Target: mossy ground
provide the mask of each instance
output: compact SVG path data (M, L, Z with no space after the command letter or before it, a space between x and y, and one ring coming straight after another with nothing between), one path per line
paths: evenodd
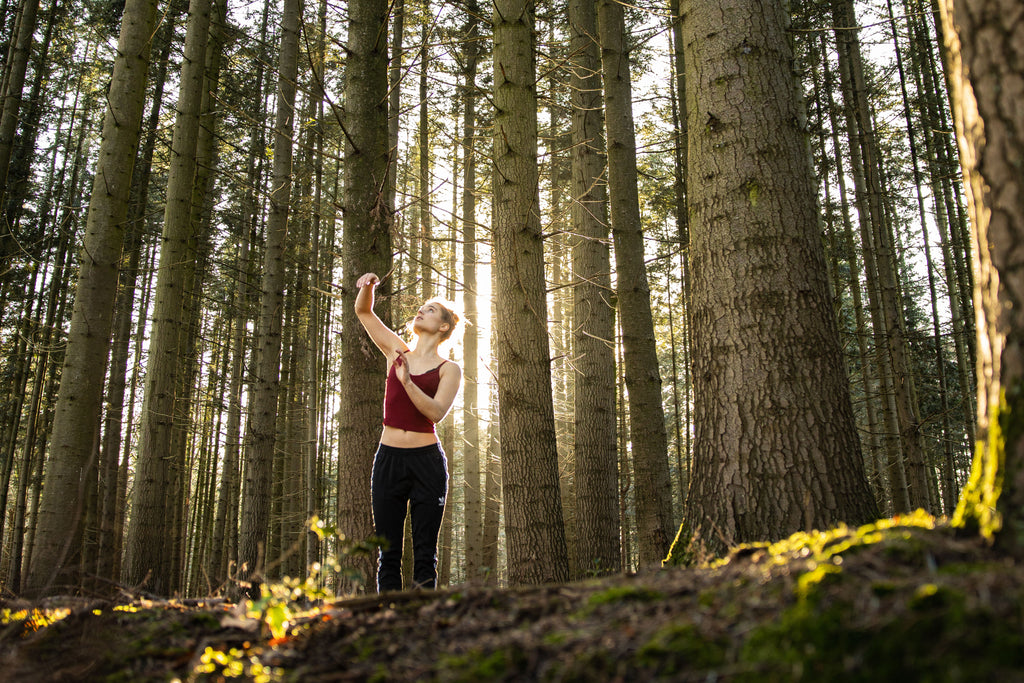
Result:
M66 680L511 681L717 680L722 681L1024 681L1024 569L1001 557L976 538L958 538L952 530L919 516L863 527L799 534L774 544L756 544L735 549L729 557L699 568L680 568L552 586L500 590L470 586L444 591L339 600L299 614L293 609L290 630L275 639L265 620L251 618L230 605L141 604L116 609L110 604L72 605L69 616L48 625L41 616L53 611L18 613L25 605L10 605L0 632L0 679L48 681Z

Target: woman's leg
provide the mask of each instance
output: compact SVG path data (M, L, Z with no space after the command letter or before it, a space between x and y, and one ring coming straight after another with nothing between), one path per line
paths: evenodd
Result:
M434 588L436 584L437 542L445 506L448 483L448 475L446 458L439 445L424 453L408 460L415 482L410 493L414 562L414 587L427 588Z
M401 565L405 519L410 488L412 481L407 475L406 460L399 449L381 445L375 455L371 481L371 492L375 533L387 541L387 546L381 548L378 559L377 582L378 592L402 589Z

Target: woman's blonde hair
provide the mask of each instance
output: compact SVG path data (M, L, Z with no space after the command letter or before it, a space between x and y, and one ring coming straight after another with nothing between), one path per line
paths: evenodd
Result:
M441 333L441 341L454 343L461 337L462 331L465 324L458 308L453 302L440 297L434 297L424 302L423 306L433 304L439 307L443 321L449 325L448 330ZM411 319L406 326L409 333L413 333L414 319Z

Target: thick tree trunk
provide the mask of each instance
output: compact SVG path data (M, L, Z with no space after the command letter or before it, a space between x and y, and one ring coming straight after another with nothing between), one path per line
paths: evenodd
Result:
M763 4L747 0L684 3L684 31L690 119L690 201L693 268L693 310L696 396L694 472L680 544L695 538L716 552L740 542L778 538L802 529L868 521L877 513L866 482L826 276L810 158L803 130L805 119L786 31L789 16L782 3Z
M1024 241L1024 185L1019 166L1024 156L1024 110L1019 103L1019 88L1006 86L1024 81L1019 42L1021 7L1014 1L980 2L973 0L942 0L942 18L948 54L957 135L974 237L976 284L974 293L978 339L978 425L974 467L954 519L955 523L978 527L983 535L1017 558L1024 557L1024 393L1024 274L1018 254Z
M377 290L377 314L387 324L391 324L391 281L386 277L392 270L391 232L393 207L388 204L387 189L389 157L388 140L387 20L389 4L384 0L356 0L349 3L349 32L344 125L348 133L344 169L344 233L342 251L345 296L342 306L342 343L340 375L342 409L339 416L338 530L357 543L374 535L370 491L370 481L374 452L380 436L385 370L384 359L367 337L354 314L355 281L363 272L375 272L385 280ZM360 573L369 586L373 586L374 558L342 558L343 567ZM358 582L343 578L338 590L342 592L358 589Z
M51 459L38 518L38 541L34 548L31 574L27 578L26 594L36 595L71 590L79 584L81 494L99 420L103 381L108 358L113 308L134 155L138 144L150 47L156 13L154 0L129 0L125 7L114 70L107 98L108 106L88 214L82 261L51 440Z
M559 493L558 459L552 401L542 237L540 228L537 148L537 105L533 0L498 0L493 4L495 121L494 126L494 260L497 282L496 321L500 420L509 582L515 584L560 582L568 579L568 563Z

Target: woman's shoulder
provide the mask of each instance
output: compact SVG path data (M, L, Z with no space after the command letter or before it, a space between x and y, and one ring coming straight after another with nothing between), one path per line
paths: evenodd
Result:
M460 365L453 360L442 358L439 366L438 367L442 374L453 372L461 375L462 369Z

